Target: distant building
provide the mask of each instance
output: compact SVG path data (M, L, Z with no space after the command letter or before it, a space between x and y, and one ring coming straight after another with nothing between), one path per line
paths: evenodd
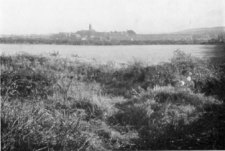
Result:
M81 35L79 34L75 34L76 38L81 38Z
M82 41L86 41L87 39L87 37L82 37L81 39Z

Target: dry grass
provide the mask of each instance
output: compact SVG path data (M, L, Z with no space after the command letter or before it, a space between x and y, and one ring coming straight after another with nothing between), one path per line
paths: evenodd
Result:
M223 67L214 66L203 60L199 59L178 51L169 63L151 66L146 66L139 62L135 62L125 67L117 68L111 63L104 65L93 65L76 60L70 59L64 59L57 56L46 57L40 56L34 56L26 54L11 56L1 56L1 144L2 150L83 150L95 150L168 149L224 149L224 120L225 116L224 111L224 95L221 89L224 89L224 72ZM186 80L191 73L191 80ZM180 84L182 80L185 84Z

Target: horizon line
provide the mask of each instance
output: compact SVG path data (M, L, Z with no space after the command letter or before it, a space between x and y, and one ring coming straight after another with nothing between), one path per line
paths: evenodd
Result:
M188 28L176 31L156 33L138 33L134 30L133 29L129 29L118 31L119 30L104 31L100 31L92 29L93 31L100 32L125 32L129 30L131 30L135 32L136 34L143 35L153 35L168 34L179 34L179 32L183 32L191 30L202 29L218 28L224 28L225 30L225 25L219 25L221 26L216 26L204 27ZM27 34L0 34L0 36L22 36L37 35L48 35L62 33L76 33L80 31L89 31L89 29L80 29L80 30L67 32L65 31L61 31L50 33L41 33L37 34L33 33Z

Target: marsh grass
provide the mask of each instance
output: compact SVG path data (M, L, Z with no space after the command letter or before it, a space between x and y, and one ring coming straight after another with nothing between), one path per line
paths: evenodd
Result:
M138 62L131 63L126 66L116 67L114 63L102 64L92 64L83 62L76 59L61 58L59 55L47 56L35 56L26 54L10 56L0 56L1 62L1 144L2 150L98 150L120 150L173 149L224 149L225 116L224 111L224 72L225 72L223 63L213 64L209 61L193 57L180 51L176 51L170 62L151 66Z

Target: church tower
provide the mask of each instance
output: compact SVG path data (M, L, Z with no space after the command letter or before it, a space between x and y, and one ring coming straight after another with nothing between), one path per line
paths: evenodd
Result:
M92 31L92 26L93 25L89 24L89 31Z

